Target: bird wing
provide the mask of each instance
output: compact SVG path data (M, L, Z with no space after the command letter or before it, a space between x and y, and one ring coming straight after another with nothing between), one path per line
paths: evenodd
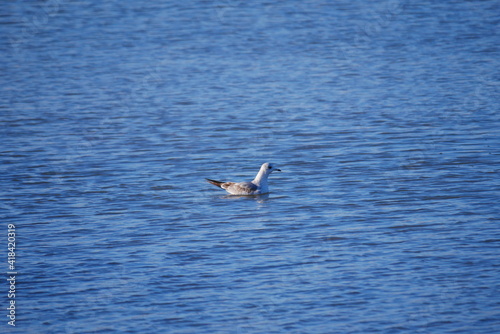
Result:
M237 195L253 194L254 192L258 190L258 189L257 185L256 185L251 182L242 182L238 183L230 182L226 182L221 185L221 188L225 189L227 191L232 194Z

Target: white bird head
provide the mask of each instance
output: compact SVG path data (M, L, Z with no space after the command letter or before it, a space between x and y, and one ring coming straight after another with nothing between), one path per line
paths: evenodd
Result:
M275 165L271 163L267 163L266 161L261 167L260 171L268 175L274 171L278 171L281 172L281 170L275 167Z

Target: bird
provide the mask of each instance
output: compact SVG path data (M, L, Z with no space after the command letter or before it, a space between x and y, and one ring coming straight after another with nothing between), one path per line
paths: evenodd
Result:
M253 181L249 182L223 182L210 179L206 178L207 181L212 184L225 190L232 195L259 195L269 193L268 182L268 178L271 173L275 171L281 172L281 169L276 168L274 164L266 162L261 166L259 171Z

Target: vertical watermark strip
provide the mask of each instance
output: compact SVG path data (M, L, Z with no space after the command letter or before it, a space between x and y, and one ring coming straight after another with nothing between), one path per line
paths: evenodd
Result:
M16 278L17 274L16 267L16 228L14 224L8 224L7 239L8 256L7 259L8 268L7 272L8 292L7 294L8 298L7 316L8 320L8 325L15 326L16 318Z

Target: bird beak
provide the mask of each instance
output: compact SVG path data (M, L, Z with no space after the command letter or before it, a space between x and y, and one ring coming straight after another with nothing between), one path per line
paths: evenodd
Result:
M275 169L275 171L281 172L281 170L279 169Z

